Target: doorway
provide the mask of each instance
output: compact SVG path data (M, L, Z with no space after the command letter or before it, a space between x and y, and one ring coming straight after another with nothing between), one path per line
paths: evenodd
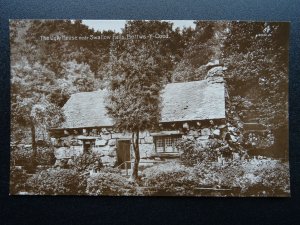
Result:
M125 161L130 161L130 149L131 141L129 140L118 140L117 147L117 164L118 166L124 163L120 168L123 169L125 169ZM130 169L131 167L131 163L127 163L127 168Z

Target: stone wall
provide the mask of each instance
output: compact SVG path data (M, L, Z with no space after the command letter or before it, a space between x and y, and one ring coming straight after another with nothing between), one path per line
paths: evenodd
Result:
M89 131L84 132L85 135L91 137L96 137L95 146L92 147L92 151L100 156L103 164L109 166L114 166L117 161L117 144L118 140L122 139L122 140L126 139L131 140L132 134L130 133L126 133L116 132L112 129L108 128L99 128L97 129L92 129L90 133ZM82 141L78 140L79 135L68 135L70 136L53 139L52 137L52 143L56 146L55 155L58 160L70 158L73 156L79 155L83 153L83 145ZM148 131L140 132L139 137L139 142L140 154L141 160L150 158L155 154L155 150L153 140L153 138ZM133 148L131 145L131 158L134 158Z

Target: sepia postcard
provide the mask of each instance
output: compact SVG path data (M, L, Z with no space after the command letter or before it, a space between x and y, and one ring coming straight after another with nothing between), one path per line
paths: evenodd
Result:
M101 196L169 196L257 197L290 197L288 138L288 86L289 22L163 20L10 20L11 78L11 138L10 195L78 195Z

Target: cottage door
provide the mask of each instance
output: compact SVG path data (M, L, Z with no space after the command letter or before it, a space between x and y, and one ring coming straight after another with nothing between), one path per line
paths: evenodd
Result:
M122 165L120 164L124 163L121 167L121 169L125 169L125 161L130 161L130 140L118 140L117 151L117 161L118 165ZM128 169L131 168L131 163L126 163Z

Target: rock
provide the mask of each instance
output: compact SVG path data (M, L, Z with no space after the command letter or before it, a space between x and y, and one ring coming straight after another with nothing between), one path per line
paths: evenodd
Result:
M220 136L220 131L221 130L217 129L213 131L213 134L216 136Z
M211 135L211 132L209 128L205 128L201 130L201 135L203 136L207 136Z
M74 161L71 159L70 158L67 162L68 167L69 166L73 166L74 165Z
M233 142L237 142L238 140L234 135L230 135L230 137Z
M116 144L116 139L111 139L108 141L108 145L111 146L115 146Z
M112 139L111 134L102 134L101 137L102 139L107 140L111 139L111 137Z
M223 67L221 66L217 66L212 68L208 71L206 78L206 79L214 76L222 76L223 71Z
M57 159L55 162L54 167L57 168L57 167L61 168L65 168L67 165L68 160L66 159Z
M104 146L107 144L107 140L102 139L100 140L101 139L96 139L95 144L95 146L103 147Z
M102 163L106 166L110 166L111 167L115 166L116 162L117 162L116 157L104 156L102 156L101 159Z
M183 125L184 130L185 129L189 129L189 126L187 122L186 121Z
M149 132L145 131L144 132L140 132L139 134L139 138L146 138L144 137L149 136Z
M150 144L153 143L153 137L152 136L148 136L144 138L145 142L146 143Z
M209 136L207 135L203 136L199 136L197 139L197 141L200 140L205 140L209 139Z
M208 69L216 66L220 66L220 61L218 59L214 59L216 60L213 60L209 62L205 65Z
M191 140L191 141L195 140L194 136L188 135L183 135L182 138L184 140Z
M116 150L118 149L114 148L110 150L109 151L107 155L111 157L115 157L117 154Z
M105 155L109 153L107 152L111 149L110 146L106 145L107 146L100 147L96 147L92 149L93 152L100 155Z
M189 135L196 137L200 136L199 135L199 132L195 130L190 130L189 133Z
M243 123L238 121L237 124L237 125L239 129L243 129L244 125Z
M111 135L111 138L114 139L129 138L131 138L132 135L129 133L115 133Z
M139 148L140 150L140 158L148 158L154 155L155 154L154 145L152 144L140 144Z
M218 127L219 129L223 129L227 126L223 124L224 125L219 125Z
M231 133L236 132L237 129L234 127L228 127L228 131L233 132Z
M205 140L197 139L197 145L202 148L210 147L209 146L210 140L208 139L209 140Z

